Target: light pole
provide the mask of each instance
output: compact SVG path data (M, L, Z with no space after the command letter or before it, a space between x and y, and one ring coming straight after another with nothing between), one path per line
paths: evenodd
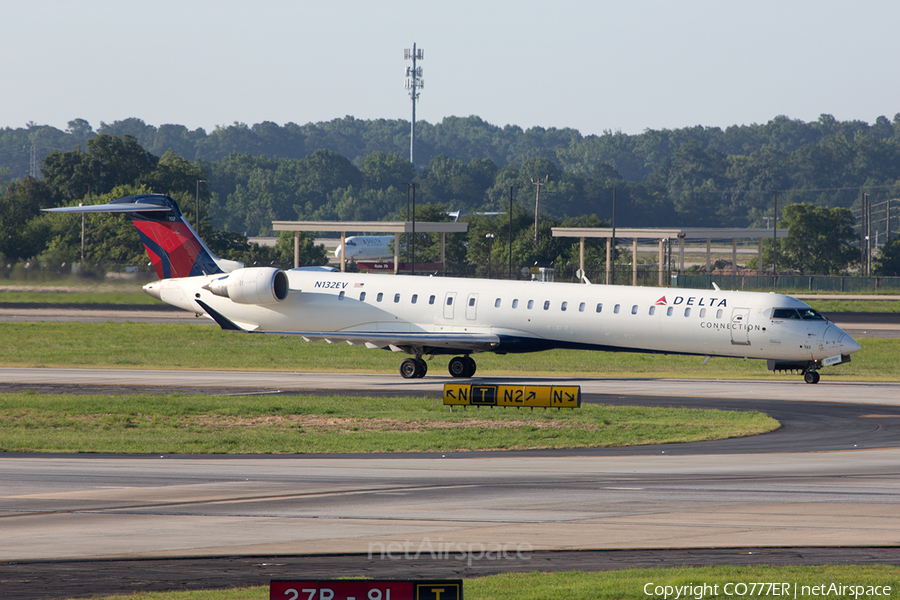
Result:
M546 175L545 177L536 179L532 178L531 181L536 187L535 215L534 234L534 246L537 247L538 243L538 233L539 211L539 204L540 190L541 186L553 180L550 175Z
M488 264L488 278L491 278L491 272L492 246L495 236L493 233L489 233L485 236L488 241L489 245Z
M410 189L412 190L412 194L411 198L412 202L412 211L411 216L412 228L411 237L408 236L407 243L407 262L410 266L412 275L415 275L415 205L416 201L415 197L416 187L416 183L406 183L407 187L407 222L410 222ZM411 252L413 256L409 256Z
M509 254L508 259L509 263L508 270L508 278L512 281L512 249L513 227L512 223L513 201L513 186L510 186L510 195L509 218Z
M198 237L200 237L200 206L199 189L200 183L208 183L208 180L197 180L196 185L196 215L195 219L196 225L196 232Z

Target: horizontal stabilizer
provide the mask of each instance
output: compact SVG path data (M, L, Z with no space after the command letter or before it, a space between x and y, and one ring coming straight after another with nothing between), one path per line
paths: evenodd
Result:
M130 203L124 204L88 205L42 209L46 212L73 213L123 213L146 212L168 212L172 209L168 207L152 204Z

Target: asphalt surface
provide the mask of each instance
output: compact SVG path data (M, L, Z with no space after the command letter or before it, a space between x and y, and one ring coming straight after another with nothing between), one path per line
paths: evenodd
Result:
M267 584L272 579L309 579L347 576L402 579L411 578L467 578L514 571L597 571L648 567L773 564L778 565L877 564L900 565L900 546L860 547L779 547L762 545L715 548L632 548L560 551L534 550L506 559L461 560L429 556L427 552L402 560L357 553L205 556L87 560L28 560L0 562L0 591L9 600L68 598L149 591L224 588ZM614 395L587 394L584 402L652 406L719 408L730 410L762 410L782 422L782 429L751 438L658 446L560 451L535 451L499 453L509 458L561 458L577 456L669 456L811 453L857 449L892 448L900 445L900 406L860 403ZM83 393L110 392L108 385L3 384L1 391L32 389L44 393ZM668 497L696 493L680 486L685 482L675 474L667 482L665 477L631 478L624 483L649 489L661 485L658 493ZM119 388L120 393L201 393L211 391L203 388L135 385ZM405 460L435 456L418 454L327 456L336 461ZM718 476L704 482L690 476L689 487L727 485ZM217 394L254 392L250 387L212 389ZM472 458L499 455L495 452L456 454ZM550 495L579 483L551 485ZM287 395L319 392L304 389L278 392ZM535 495L535 488L524 486L518 496ZM211 461L236 458L207 456L192 460ZM646 491L639 498L653 500L652 492ZM288 460L297 457L279 456L267 460ZM346 392L372 394L372 390ZM387 497L385 508L395 501ZM828 488L838 497L842 492ZM381 394L397 394L392 389Z

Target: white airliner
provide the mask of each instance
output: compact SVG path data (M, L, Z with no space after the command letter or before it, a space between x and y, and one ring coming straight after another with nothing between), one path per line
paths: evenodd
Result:
M452 377L472 377L477 369L471 354L490 351L499 354L540 351L555 348L765 359L770 370L799 370L807 383L818 383L820 368L849 362L851 354L860 350L860 345L849 335L798 299L779 294L708 290L361 274L264 267L244 268L242 264L217 258L199 239L173 200L163 195L140 195L119 199L108 205L48 209L59 212L127 212L137 229L161 280L143 286L148 294L164 302L214 319L223 329L254 333L285 335L385 349L408 354L399 367L403 378L423 378L427 370L426 356L457 355L448 362Z
M353 259L358 260L366 260L386 258L392 258L394 255L391 244L395 238L392 236L353 236L345 239L347 250L347 260ZM335 256L340 259L342 252L342 246L339 244L335 251Z

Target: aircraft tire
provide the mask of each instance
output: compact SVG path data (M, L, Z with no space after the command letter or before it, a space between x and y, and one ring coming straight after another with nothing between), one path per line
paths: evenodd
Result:
M448 365L448 372L455 378L462 378L472 376L469 374L470 368L467 359L469 357L459 357L459 356L451 359Z
M817 371L809 370L804 375L804 381L808 384L814 384L818 383L820 379L820 375Z
M406 358L401 363L399 368L401 376L405 379L411 379L416 378L420 368L415 358Z
M477 365L474 359L469 356L465 356L465 361L467 362L468 368L466 377L473 377L477 369Z
M415 374L415 378L424 378L427 373L428 367L426 362L421 358L417 358L413 360L415 360L417 367L416 373Z

